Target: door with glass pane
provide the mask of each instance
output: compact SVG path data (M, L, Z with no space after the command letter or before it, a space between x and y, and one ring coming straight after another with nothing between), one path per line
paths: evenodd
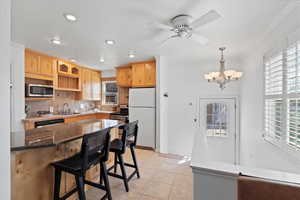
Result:
M236 161L236 102L235 98L226 98L222 99L200 99L199 113L200 121L201 146L202 152L200 156L206 160L213 161L219 161L234 164Z

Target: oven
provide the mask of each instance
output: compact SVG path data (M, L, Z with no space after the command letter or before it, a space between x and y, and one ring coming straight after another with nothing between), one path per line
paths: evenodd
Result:
M25 91L26 97L53 97L54 93L54 89L53 86L49 85L45 85L31 84L26 84L25 87Z

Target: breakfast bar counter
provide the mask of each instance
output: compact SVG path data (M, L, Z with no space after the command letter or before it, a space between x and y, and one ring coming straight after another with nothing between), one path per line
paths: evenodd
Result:
M50 163L70 157L79 152L81 147L82 137L87 134L91 134L107 128L111 128L111 139L118 137L118 127L123 125L125 123L115 120L102 120L95 119L91 120L87 120L70 123L59 124L41 128L38 128L26 131L15 132L11 133L11 176L12 200L19 200L27 199L34 200L53 200L54 170L50 165ZM62 195L73 189L76 185L74 177L68 174L62 174L61 195ZM87 179L94 181L99 180L100 170L99 165L96 165L89 170L86 175ZM74 194L70 199L77 199L77 194Z

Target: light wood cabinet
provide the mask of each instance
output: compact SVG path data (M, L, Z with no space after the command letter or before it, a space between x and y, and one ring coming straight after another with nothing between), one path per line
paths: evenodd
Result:
M155 62L151 62L149 63L145 63L144 70L144 85L147 87L155 87L156 83L156 67Z
M144 87L145 73L145 66L142 62L141 64L133 64L132 67L132 87Z
M69 76L74 77L79 77L79 73L80 71L79 67L72 63L66 61L60 60L58 62L58 73L61 75Z
M82 68L81 73L81 78L82 84L81 89L82 87L81 95L80 93L78 99L85 100L94 100L96 101L101 100L101 72L99 71L91 70L87 68Z
M58 60L57 63L57 78L56 90L67 91L81 91L81 86L80 67L70 62L69 62L62 60Z
M121 87L131 87L132 85L132 70L131 66L125 66L123 67L119 67L115 69L117 70L116 75L117 85Z
M132 87L155 87L156 83L156 67L155 62L146 62L142 63L136 63L132 64Z
M92 91L92 95L91 95L93 100L101 100L101 82L100 73L96 71L91 71L91 75Z
M25 49L25 77L28 78L38 79L45 80L53 80L54 77L55 63L56 60L53 57L42 54L28 49Z

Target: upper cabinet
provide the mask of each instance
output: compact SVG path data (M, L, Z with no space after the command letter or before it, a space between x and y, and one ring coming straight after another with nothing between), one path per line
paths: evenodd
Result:
M132 87L155 87L156 85L156 66L154 61L150 61L152 62L134 63L132 65Z
M131 66L122 66L124 67L120 67L116 68L116 78L118 86L123 87L131 87L132 85L132 71Z
M45 80L53 80L54 77L55 65L56 60L53 57L42 54L28 49L26 49L25 52L25 77L27 78L31 78Z
M57 79L56 90L69 91L81 91L81 86L80 67L70 62L62 60L58 60L57 63Z
M155 61L147 61L149 62L144 62L132 63L131 66L119 67L116 68L117 74L116 78L118 86L123 87L137 87L135 88L144 87L155 87L156 85L156 66Z
M145 85L145 64L143 63L139 63L141 64L132 64L132 87L144 87Z
M99 71L91 70L87 68L82 68L81 73L81 86L82 90L78 97L78 99L83 100L92 100L96 101L101 100L101 72Z
M58 73L61 75L76 77L79 77L79 71L80 71L79 67L72 63L60 60L58 62Z
M145 63L144 70L144 76L145 80L144 83L146 87L155 87L156 83L156 66L155 62L148 62L150 63Z

